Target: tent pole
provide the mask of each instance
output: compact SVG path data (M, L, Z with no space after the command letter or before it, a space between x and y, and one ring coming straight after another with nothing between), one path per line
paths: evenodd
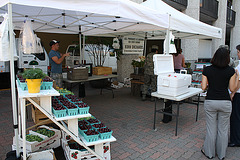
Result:
M14 63L13 42L13 33L12 16L12 4L10 3L8 3L8 9L9 23L9 27L10 45L10 69L11 81L11 85L12 103L13 117L14 129L16 145L16 156L17 158L20 157L19 151L18 134L18 127L17 116L16 101L16 97L15 82L15 78Z
M170 39L170 32L169 34L170 30L170 19L171 15L169 14L168 13L169 17L169 24L168 28L166 32L166 39L167 37L166 42L166 53L164 54L169 55Z
M82 49L81 42L82 44L81 38L82 40L81 35L82 37L81 29L81 25L79 25L79 50L80 54L79 59L79 63L80 65L82 63L81 59L82 61Z
M83 46L82 50L83 54L83 60L85 60L85 35L83 35Z
M144 56L146 56L147 46L147 32L145 33L144 46Z

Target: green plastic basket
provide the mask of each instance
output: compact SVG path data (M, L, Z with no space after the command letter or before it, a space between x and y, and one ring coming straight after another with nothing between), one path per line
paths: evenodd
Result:
M88 114L89 112L90 107L88 106L89 107L79 108L78 106L78 110L80 115L83 114Z
M40 89L43 90L48 90L52 89L53 83L54 82L42 82L41 87Z
M79 127L78 129L79 133L83 136L84 132L88 130L81 130Z
M100 133L99 131L99 135L100 139L107 139L111 138L113 131L109 131L111 132Z
M64 117L65 117L67 113L66 110L55 110L53 107L52 109L53 113L57 118Z
M19 85L22 90L24 91L28 90L27 83L23 82L20 82L19 80Z
M99 134L93 135L86 135L83 131L83 136L86 141L89 142L93 142L98 140L99 138Z
M78 108L68 109L68 108L64 106L67 110L67 114L70 116L78 115Z

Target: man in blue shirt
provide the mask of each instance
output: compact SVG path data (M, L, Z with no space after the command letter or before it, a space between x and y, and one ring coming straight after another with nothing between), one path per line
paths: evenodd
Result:
M63 78L62 73L62 63L65 57L70 55L70 53L62 54L59 52L58 53L59 47L59 45L60 41L54 40L52 40L49 44L51 48L51 51L49 53L49 58L51 66L51 70L50 77L56 81L56 85L59 87L61 87L63 86L62 83Z

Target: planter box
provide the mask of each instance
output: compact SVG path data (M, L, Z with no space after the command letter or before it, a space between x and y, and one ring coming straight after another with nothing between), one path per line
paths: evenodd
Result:
M88 79L88 68L70 68L69 70L68 68L67 75L67 79L72 80L83 80Z
M112 74L112 68L110 67L93 67L93 74L96 75L107 75Z

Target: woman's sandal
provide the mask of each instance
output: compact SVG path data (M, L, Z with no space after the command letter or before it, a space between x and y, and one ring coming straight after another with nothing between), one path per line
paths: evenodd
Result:
M209 159L213 159L213 157L209 158L211 157L207 156L203 150L202 148L201 150L202 154Z

